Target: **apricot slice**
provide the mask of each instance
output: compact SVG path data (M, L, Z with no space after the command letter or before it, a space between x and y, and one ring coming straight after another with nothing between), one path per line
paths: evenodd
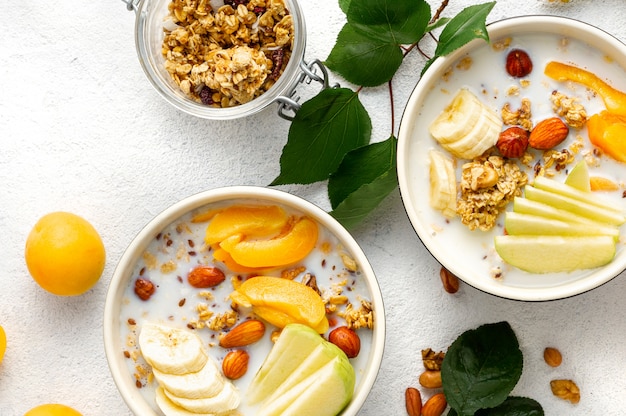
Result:
M599 94L603 100L607 110L615 114L626 115L626 94L614 88L593 73L581 68L555 61L551 61L546 66L544 72L547 76L558 81L570 81L582 84Z
M324 332L329 328L324 303L319 294L309 287L299 282L278 277L260 275L249 279L242 283L230 296L233 301L245 307L252 307L253 312L270 323L281 328L290 323L300 323L315 329L320 333Z
M281 208L277 206L255 206L235 205L215 214L208 226L206 232L205 241L210 245L217 243L235 234L243 234L247 237L267 237L278 233L287 226L289 218L285 211Z
M264 268L259 268L249 267L243 266L234 261L228 252L223 249L219 247L213 251L213 256L215 260L223 263L227 268L233 272L238 273L261 273L268 269Z
M622 116L605 111L593 115L588 119L587 124L588 133L591 143L601 149L604 153L618 161L626 162L626 116Z
M220 243L220 247L229 253L235 262L245 267L275 267L288 265L300 261L310 253L316 245L318 236L318 227L315 221L307 217L303 217L295 223L290 230L278 237L270 239L253 239L249 240L242 234L233 235L225 239Z

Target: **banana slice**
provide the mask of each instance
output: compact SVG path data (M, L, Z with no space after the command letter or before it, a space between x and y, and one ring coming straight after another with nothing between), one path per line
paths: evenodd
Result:
M430 165L430 203L433 208L442 211L446 217L450 218L456 216L456 199L457 195L456 188L456 180L453 161L441 152L434 150L429 151Z
M203 346L201 339L195 334L191 332L154 323L145 323L142 328L139 338L139 345L144 359L155 369L164 373L176 375L199 372L205 365L208 359L208 355Z
M237 408L240 403L240 395L238 390L233 383L228 382L224 384L224 388L214 397L194 399L190 399L179 397L164 389L163 391L165 395L170 401L176 405L193 413L223 413Z
M156 402L158 406L164 414L166 416L230 416L234 416L239 413L235 411L231 411L218 413L210 412L212 413L199 413L191 412L179 406L174 403L166 396L163 388L159 386L156 389L155 396Z
M472 129L479 119L483 105L477 97L470 91L466 88L459 90L451 102L431 124L429 127L429 132L438 142L443 144L455 142L466 136Z
M181 375L174 375L162 372L153 367L153 373L156 380L163 388L178 397L190 399L196 399L216 396L224 388L225 380L215 362L210 356L205 365L200 371Z
M496 144L503 124L497 113L483 105L478 120L474 126L464 137L457 141L452 143L442 144L443 147L456 157L464 159L473 159L481 155L487 150Z

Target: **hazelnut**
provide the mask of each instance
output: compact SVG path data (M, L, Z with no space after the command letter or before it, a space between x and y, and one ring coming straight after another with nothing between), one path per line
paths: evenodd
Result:
M529 56L525 51L518 49L512 49L508 54L506 58L506 70L508 74L514 77L519 78L524 77L531 73L533 66L532 62Z
M529 143L529 132L526 130L518 126L513 126L501 132L496 145L501 155L506 158L521 158L525 153Z
M330 332L329 337L329 341L337 346L347 354L348 358L354 358L359 354L360 350L360 339L357 333L345 326L337 328Z

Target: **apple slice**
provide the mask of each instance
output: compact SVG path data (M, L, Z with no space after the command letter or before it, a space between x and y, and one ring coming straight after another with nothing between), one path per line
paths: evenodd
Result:
M548 273L567 272L575 270L596 268L608 264L614 257L616 250L615 240L608 236L543 236L498 235L494 239L496 251L505 262L513 266L531 273Z
M508 234L513 235L550 235L573 236L595 236L602 235L611 236L616 242L619 237L619 229L616 227L601 225L577 224L540 216L507 211L505 214L505 228Z
M257 403L270 396L319 345L326 341L313 329L303 324L289 324L283 328L279 337L258 371L251 382L246 395L248 402L251 404Z
M335 356L332 360L272 401L268 401L256 414L261 416L335 416L344 408L351 399L353 394L355 381L355 372L347 357L343 354Z
M557 208L563 209L596 221L614 225L620 225L626 222L624 215L613 209L607 209L595 204L560 194L537 188L533 186L527 185L524 190L525 197L529 199L547 204Z
M606 226L606 223L595 221L583 216L578 215L566 210L560 209L544 203L520 197L515 197L513 204L513 211L521 214L525 214L541 216L547 218L554 219L575 224L583 224L600 227L601 226Z
M587 204L593 205L607 211L612 211L623 216L622 210L613 206L614 204L601 198L594 194L582 191L571 186L543 176L535 178L533 185L536 188L577 200Z
M590 177L588 167L586 162L583 160L576 164L572 170L570 171L565 180L565 184L573 187L583 192L591 192Z

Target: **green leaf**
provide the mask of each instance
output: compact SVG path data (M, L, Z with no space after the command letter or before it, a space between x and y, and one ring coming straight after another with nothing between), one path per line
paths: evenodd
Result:
M484 325L474 330L467 331L457 338L447 351L442 366L441 372L444 392L449 405L462 416L470 416L480 409L495 407L503 403L518 381L522 373L523 357L515 334L507 322L502 322Z
M397 139L392 136L385 141L368 145L354 150L347 154L337 171L330 176L328 190L332 208L331 215L347 228L351 228L359 223L387 197L387 196L398 187L396 165L396 157Z
M326 66L340 75L353 84L368 87L377 86L390 80L402 63L403 53L399 46L379 40L370 38L360 33L356 32L350 24L346 24L339 33L336 43L325 62Z
M486 27L486 20L487 16L494 6L495 2L481 4L467 7L449 21L441 33L435 52L435 56L444 56L450 53L474 39L479 38L489 41L489 37Z
M542 406L534 400L529 398L510 396L500 405L494 408L479 410L474 416L544 416L544 412Z
M351 0L338 0L339 6L342 11L346 14L348 13L349 5L350 7Z
M398 45L414 43L421 39L426 32L426 28L431 17L430 5L423 0L352 0L349 5L347 15L348 23L354 27L356 31L360 32L373 39L378 39L384 42Z
M371 132L371 122L370 117L358 98L358 94L349 89L343 88L323 90L316 96L304 103L296 114L290 126L287 143L284 147L280 160L281 173L270 185L290 184L307 184L328 179L331 173L336 171L345 154L351 150L369 143Z
M429 32L434 30L447 24L450 20L450 18L439 18L433 23L428 25L425 32Z

